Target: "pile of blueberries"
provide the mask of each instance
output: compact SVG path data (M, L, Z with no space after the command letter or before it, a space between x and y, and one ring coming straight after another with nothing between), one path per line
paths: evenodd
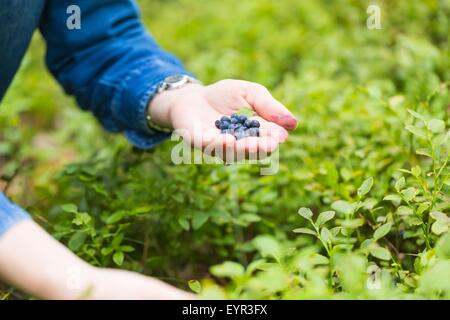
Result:
M260 125L259 121L249 119L245 116L234 113L230 117L224 116L220 119L215 121L215 126L220 129L222 133L226 134L227 133L232 135L238 140L247 137L254 136L256 137L260 135L259 129Z

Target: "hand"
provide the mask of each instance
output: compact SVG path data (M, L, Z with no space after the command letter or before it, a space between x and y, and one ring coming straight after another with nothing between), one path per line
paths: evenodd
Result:
M278 145L287 139L289 130L295 129L297 125L297 119L282 104L272 97L269 91L261 85L255 83L239 80L223 80L208 86L203 86L195 84L190 84L180 89L164 91L153 99L149 107L151 117L156 124L173 128L182 136L185 141L209 154L214 155L218 150L223 159L230 151L240 159L257 153L261 159L268 155L276 149ZM239 111L243 107L247 107L254 111L255 115L251 118L259 121L261 125L260 132L260 137L249 137L237 140L231 134L221 134L219 129L215 128L215 121L222 117Z
M24 220L17 223L0 238L0 277L15 286L22 289L32 295L45 299L192 299L196 299L195 295L185 292L153 278L122 270L95 268L83 261L49 235L39 226L31 220Z

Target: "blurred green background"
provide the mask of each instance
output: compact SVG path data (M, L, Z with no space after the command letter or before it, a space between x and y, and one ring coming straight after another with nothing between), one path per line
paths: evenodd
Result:
M227 260L234 260L244 265L253 260L255 249L249 241L259 234L269 234L282 243L293 240L291 230L299 224L297 209L305 205L316 211L327 209L336 200L354 201L356 190L365 178L372 176L375 180L371 198L382 208L371 211L372 217L389 215L394 209L386 204L381 205L383 197L391 191L393 180L399 177L397 169L420 165L427 168L431 163L417 156L414 151L419 145L403 127L411 121L407 108L444 121L449 126L449 104L450 54L449 50L450 0L394 1L319 0L315 1L286 0L278 1L254 0L172 0L168 1L139 1L144 22L161 46L174 53L206 84L225 78L239 78L262 83L300 119L300 126L280 149L280 171L276 176L260 177L257 169L247 166L172 166L169 159L171 143L166 143L152 153L141 153L131 148L122 136L105 133L92 116L78 109L71 97L66 96L48 73L44 64L45 45L41 36L36 33L22 66L0 108L0 188L6 188L8 195L31 212L37 220L63 242L79 241L71 248L94 265L114 265L154 275L183 287L188 279L209 277L209 266ZM95 224L81 228L72 225L70 213L62 214L60 204L73 203L83 212L90 213ZM380 5L382 30L369 30L366 26L368 4ZM135 252L113 256L118 242L134 246ZM401 250L416 252L424 243L397 243ZM295 246L316 245L310 238L301 238ZM406 261L404 267L413 271L412 261ZM101 253L101 248L111 246L111 251ZM106 218L116 213L117 221Z

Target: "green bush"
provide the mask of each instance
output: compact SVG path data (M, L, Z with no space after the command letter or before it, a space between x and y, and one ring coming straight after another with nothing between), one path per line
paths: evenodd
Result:
M29 210L38 221L82 258L97 266L114 266L150 274L184 288L188 287L208 298L269 299L450 299L450 293L450 151L449 82L450 74L449 29L450 5L444 1L379 1L382 11L382 30L367 30L366 23L368 1L205 1L180 0L141 2L145 22L162 45L182 58L188 67L207 83L224 78L241 78L263 83L300 118L300 126L280 149L280 171L274 176L260 176L258 165L172 165L169 154L174 143L169 141L152 152L133 150L122 137L105 134L92 117L81 112L43 72L41 39L36 35L22 68L0 110L0 172L9 195Z

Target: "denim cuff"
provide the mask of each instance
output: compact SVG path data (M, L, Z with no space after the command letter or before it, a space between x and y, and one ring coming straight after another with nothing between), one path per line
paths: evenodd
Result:
M132 129L125 130L125 135L132 145L141 149L150 149L170 136L170 134L151 129L148 125L147 120L147 109L150 101L156 93L160 84L167 76L179 74L193 76L181 66L177 64L173 64L164 60L152 57L140 63L138 67L129 72L127 76L122 81L113 99L112 106L112 111L115 117L121 119L125 119L131 124Z
M18 222L22 220L30 218L29 214L19 207L11 202L4 194L0 192L0 237L11 227Z

